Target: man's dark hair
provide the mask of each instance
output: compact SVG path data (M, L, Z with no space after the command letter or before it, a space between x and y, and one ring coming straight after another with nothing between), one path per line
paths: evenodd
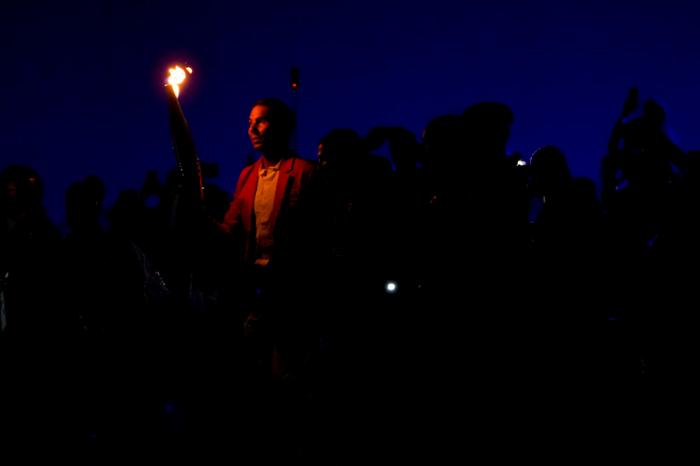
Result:
M290 137L296 127L296 116L293 110L285 103L281 100L276 98L264 98L256 101L253 106L266 106L269 110L269 118L276 126L280 132Z

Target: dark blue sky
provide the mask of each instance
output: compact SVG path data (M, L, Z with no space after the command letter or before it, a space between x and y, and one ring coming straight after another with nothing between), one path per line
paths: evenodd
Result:
M485 1L348 1L168 2L156 0L38 2L9 0L0 7L0 32L3 98L0 107L0 166L23 162L37 168L47 184L47 204L56 222L62 224L63 191L71 182L93 173L107 181L110 203L121 189L139 187L147 170L156 169L163 175L172 162L163 85L167 66L174 61L186 62L196 70L181 99L202 159L221 164L219 184L230 190L249 150L245 129L250 103L266 95L289 99L289 69L295 65L301 69L301 90L299 94L299 149L306 158L314 158L317 140L333 127L351 127L363 133L375 125L401 125L419 134L426 121L439 114L461 111L471 103L496 99L511 105L516 117L510 148L527 155L543 144L557 144L565 151L576 174L596 178L609 131L630 85L639 86L642 98L655 97L667 107L670 128L683 149L700 149L700 135L694 110L700 107L700 35L696 31L700 10L691 0Z

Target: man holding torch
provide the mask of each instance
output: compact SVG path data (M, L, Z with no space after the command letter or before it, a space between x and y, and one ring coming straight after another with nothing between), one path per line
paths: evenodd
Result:
M264 354L255 355L255 359L261 362L262 375L268 374L275 378L287 377L295 373L305 353L311 326L309 304L295 298L306 294L300 289L305 281L303 270L309 263L309 248L305 245L310 238L309 186L316 164L300 158L289 147L295 127L295 114L283 101L274 98L260 99L252 106L248 123L248 135L253 147L261 156L256 161L242 169L229 208L219 228L236 241L244 272L242 276L250 293L249 307L244 310L244 328L255 348L263 348Z
M262 427L276 424L275 433L268 432L272 457L288 458L292 453L303 429L299 424L304 403L302 398L289 395L297 392L299 376L304 373L308 358L317 345L308 290L311 281L304 271L310 264L311 217L308 207L310 182L316 165L299 157L289 148L295 126L295 116L292 110L280 99L266 98L253 103L248 122L248 135L253 147L261 156L256 161L242 169L229 208L219 229L235 240L240 252L244 296L242 314L246 344L244 360L254 378L265 384L269 382L284 389L276 399L265 398L264 391L250 394L248 401L255 411L250 415Z
M310 317L312 313L308 299L298 299L309 294L300 288L310 281L302 271L310 264L310 231L309 188L316 165L297 156L290 146L296 124L294 111L278 98L267 98L256 101L251 108L248 124L248 135L254 150L260 154L258 159L241 170L232 199L222 222L214 224L233 244L235 265L228 263L228 269L239 271L230 287L237 292L232 296L241 315L246 344L244 358L247 373L262 382L281 382L285 387L300 374L308 351L314 351L315 342ZM171 126L178 167L183 183L184 198L197 204L203 199L201 171L191 135L177 98L178 86L191 70L175 69L170 72L174 79L168 83ZM288 417L281 413L297 409L287 400L282 407L278 401L263 408L279 422ZM289 433L299 429L290 424L282 429ZM277 448L287 451L284 440ZM257 393L248 393L255 399Z
M272 275L267 271L280 268L289 258L303 223L301 219L308 184L315 170L315 163L299 158L290 147L296 124L294 111L282 101L275 98L260 99L252 106L248 124L248 135L254 150L261 154L258 160L247 166L241 171L232 200L222 222L217 227L222 231L232 236L240 247L242 265L252 267L261 275ZM187 201L198 203L204 200L201 169L191 133L178 99L180 88L192 68L171 67L167 86L171 133L184 196Z
M307 227L309 220L306 197L309 183L315 170L315 163L299 158L290 147L296 124L294 111L278 98L266 98L254 103L249 116L248 133L252 146L261 155L256 161L242 169L230 204L222 222L216 224L217 228L233 240L237 264L243 284L237 283L236 289L250 290L250 304L253 308L251 319L261 318L262 313L266 314L265 328L279 321L271 316L279 314L270 303L273 296L276 301L283 294L282 289L299 295L299 290L292 290L291 279L300 276L299 270L309 257L301 258L302 244L311 235ZM181 198L185 212L202 210L195 207L204 200L200 164L189 127L179 104L178 96L181 86L192 69L177 66L169 70L168 86L168 101L172 138L181 181ZM195 217L180 214L181 219L178 223L187 228ZM260 302L265 302L265 312L260 309ZM285 317L283 327L290 326ZM285 302L284 307L289 308L289 303Z
M248 133L252 146L261 155L257 161L243 169L240 174L234 195L221 227L223 231L240 237L244 263L265 271L270 267L283 265L275 263L289 258L292 236L298 233L299 210L303 208L305 191L315 169L315 164L298 157L289 147L295 126L295 116L291 109L279 99L259 99L252 107L248 124Z

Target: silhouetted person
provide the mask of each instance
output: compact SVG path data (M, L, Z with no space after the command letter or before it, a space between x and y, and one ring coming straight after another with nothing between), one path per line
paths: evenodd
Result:
M669 209L669 204L673 202L674 191L677 180L677 173L683 163L684 154L669 138L665 130L665 112L659 104L652 100L646 101L640 115L633 114L639 102L635 89L630 92L623 108L622 116L613 129L609 145L609 150L602 162L602 199L613 226L637 252L645 248L648 242L655 237L666 220Z
M68 439L66 420L66 393L60 383L70 376L65 373L65 350L68 322L65 303L61 302L57 279L61 272L58 256L60 234L47 215L43 203L43 185L41 177L33 168L21 165L10 165L0 172L0 358L2 362L2 385L0 399L0 433L6 458L17 457L9 451L29 442L39 448L48 448L54 442L59 445Z
M534 151L530 161L530 193L533 203L531 217L534 225L533 242L539 259L546 261L553 260L567 265L574 264L583 269L580 260L589 260L601 247L600 241L602 216L602 209L595 194L595 186L591 180L576 178L571 175L565 155L557 147L546 146ZM591 266L597 265L592 261Z
M104 320L108 313L106 307L116 290L112 286L115 277L111 276L114 265L110 244L101 223L103 210L103 203L106 189L101 179L95 176L90 176L82 180L72 183L66 191L66 215L69 231L63 243L63 261L65 272L61 278L63 291L71 304L69 315L74 319L71 323L73 332L90 334L97 339L104 331Z
M668 229L679 199L679 172L683 164L683 154L667 135L665 127L665 112L659 104L651 100L647 101L639 112L638 91L631 89L624 104L621 116L613 129L608 147L609 151L602 160L602 200L605 211L608 242L607 248L609 264L606 269L616 271L606 277L610 291L608 300L622 313L635 320L657 311L649 294L655 287L652 279L654 275L650 269L649 254L659 236Z
M387 227L386 220L389 216L388 194L390 187L391 168L388 161L382 157L371 155L365 142L353 129L335 129L324 136L318 145L319 175L318 185L320 192L314 194L323 204L319 209L321 215L325 217L325 227L319 241L326 243L327 253L346 264L349 274L370 272L357 270L350 263L366 265L373 262L373 272L382 267L380 263L388 250L387 243L390 239L387 235Z
M602 208L598 202L593 181L571 175L565 154L556 146L544 146L533 153L529 166L530 173L532 264L531 274L534 278L529 290L533 298L532 317L539 327L547 329L540 339L548 342L541 356L543 374L556 373L569 389L593 380L603 380L608 362L613 368L612 357L603 339L607 316L601 304L604 290L601 275L603 252ZM615 367L615 371L622 372L623 368Z
M5 309L2 326L4 334L20 333L26 337L46 332L55 333L58 329L52 326L57 322L50 320L57 316L53 309L55 305L50 298L51 290L43 288L52 285L58 243L60 239L60 234L49 218L43 205L43 182L35 170L26 166L14 165L6 168L0 174L0 252L0 273L5 283L4 303Z

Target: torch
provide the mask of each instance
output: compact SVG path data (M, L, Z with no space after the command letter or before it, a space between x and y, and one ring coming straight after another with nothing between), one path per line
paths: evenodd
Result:
M204 195L200 161L194 143L190 129L179 101L180 90L188 75L192 73L192 68L176 66L169 69L169 76L166 83L168 112L172 143L177 166L178 185L170 209L169 227L173 236L173 255L179 258L169 273L173 289L190 293L194 288L194 275L199 269L197 259L200 254L200 246L203 242L199 241L200 225Z
M183 196L191 202L199 202L203 201L204 194L200 160L196 151L191 132L179 101L179 95L181 87L187 77L193 70L189 67L183 68L178 66L169 69L169 76L166 83L169 119L173 148L176 159L178 173L180 177Z

